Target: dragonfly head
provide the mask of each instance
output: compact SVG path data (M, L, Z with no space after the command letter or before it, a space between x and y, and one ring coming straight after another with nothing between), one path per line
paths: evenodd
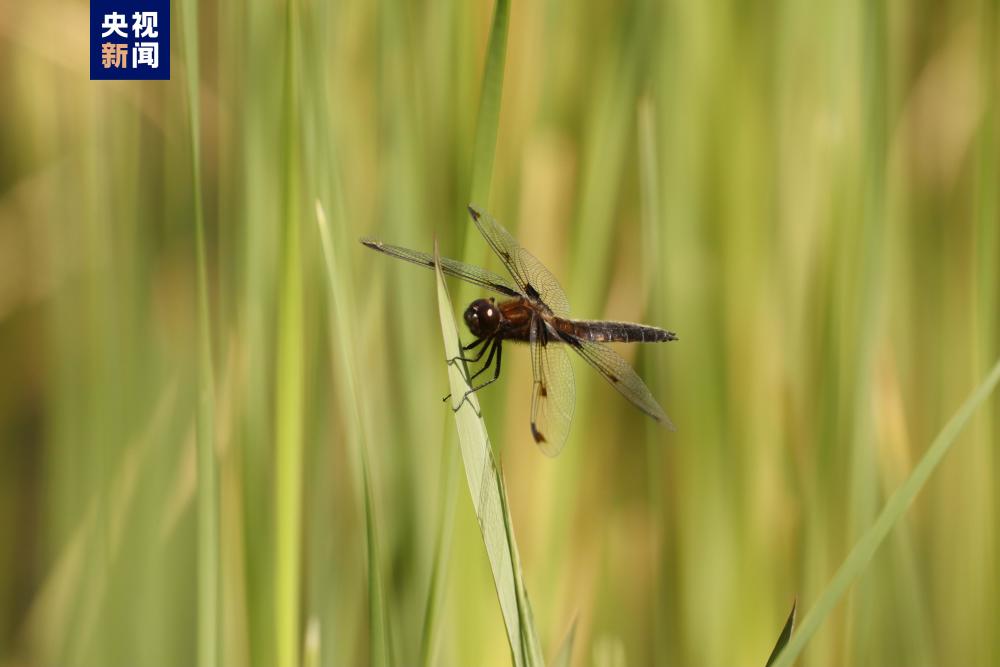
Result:
M464 314L465 321L471 333L479 338L492 336L500 326L501 318L500 310L496 305L494 299L478 299L470 304Z

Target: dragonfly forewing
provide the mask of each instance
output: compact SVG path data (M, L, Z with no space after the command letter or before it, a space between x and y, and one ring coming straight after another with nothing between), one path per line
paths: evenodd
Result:
M517 288L510 280L482 268L444 257L440 259L442 272L449 275L507 296L515 297L519 295ZM389 245L373 239L364 238L360 241L366 246L381 253L432 269L435 265L433 256L422 252L398 246Z
M511 234L487 213L470 204L469 210L474 222L488 244L498 256L512 276L520 291L525 295L543 303L557 316L566 317L569 312L569 300L554 275L545 268L539 260L518 244Z

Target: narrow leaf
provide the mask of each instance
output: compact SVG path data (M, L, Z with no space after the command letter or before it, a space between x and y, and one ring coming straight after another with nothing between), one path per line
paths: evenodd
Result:
M430 667L435 664L435 645L438 633L439 617L447 575L447 556L450 549L457 489L457 464L454 453L455 437L451 432L446 430L442 451L441 474L444 491L441 498L440 518L435 543L432 570L428 589L421 640L420 663L423 667Z
M491 29L487 48L476 128L476 135L473 160L471 201L488 203L497 137L503 81L510 6L510 0L496 0Z
M280 667L299 665L300 660L300 609L303 461L304 454L302 408L304 397L304 306L300 222L300 120L297 55L298 43L298 0L287 0L286 12L284 131L284 214L280 263L279 306L276 336L276 363L274 477L275 527L274 594L274 622L276 661Z
M393 664L392 633L380 566L378 527L368 454L368 434L362 404L361 384L355 362L357 355L350 326L355 309L351 296L354 292L349 271L340 268L329 224L323 206L316 200L315 207L333 312L334 327L331 335L337 345L337 351L344 365L342 399L344 412L347 416L349 450L356 464L361 503L364 513L368 578L367 583L369 619L369 663L376 666Z
M193 189L197 275L198 329L198 396L196 417L197 429L197 508L198 526L197 569L198 610L197 663L200 667L210 667L217 663L219 654L218 602L219 584L219 542L217 482L217 464L215 456L214 427L215 406L209 295L201 171L201 153L197 3L189 0L184 3L182 11L191 148L191 173Z
M797 599L793 605L785 624L770 655L765 667L771 667L789 640L793 630L797 605Z
M477 202L488 207L497 140L505 63L507 36L509 22L510 0L496 0L486 52L479 106L476 121L476 132L472 160L471 189L468 202ZM465 233L462 258L469 263L481 263L485 256L485 245L477 242L477 235ZM471 300L471 287L463 284L458 295L462 301ZM462 230L470 229L468 217L463 209L461 216Z
M456 361L447 365L453 406L457 406L455 417L466 478L488 556L515 666L526 667L541 663L541 653L531 621L530 610L524 608L526 601L525 588L517 567L518 555L501 481L500 473L494 461L488 435L475 393L465 396L470 387L467 370L462 362ZM461 353L461 345L450 298L440 269L436 268L438 302L446 359L457 359Z
M998 361L986 378L975 390L944 427L908 478L890 498L874 523L858 541L814 606L806 615L801 624L798 633L792 636L785 649L774 663L774 667L790 667L851 584L864 570L872 556L887 534L903 515L950 447L975 410L985 401L1000 379L1000 361Z
M577 619L574 620L554 660L552 667L570 667L576 632L577 628Z

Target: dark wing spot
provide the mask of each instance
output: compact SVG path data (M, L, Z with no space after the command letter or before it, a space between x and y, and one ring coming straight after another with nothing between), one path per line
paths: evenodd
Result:
M467 208L471 216L474 220L478 221L480 216L478 212L470 205Z
M509 262L511 259L510 253L505 250L502 250L500 254L505 261Z
M533 438L536 443L547 442L546 438L537 430L535 423L531 423L531 430Z
M608 380L614 383L616 383L620 381L618 377L607 372L606 376Z
M543 398L547 396L547 387L545 384L541 384L540 387L540 394Z
M531 297L540 300L540 295L533 285L532 286L529 282L526 286L526 293Z

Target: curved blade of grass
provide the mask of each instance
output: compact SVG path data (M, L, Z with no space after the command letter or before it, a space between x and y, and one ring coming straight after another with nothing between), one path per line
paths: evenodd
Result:
M577 619L574 620L553 662L552 667L570 667L571 663L573 649L575 641L575 635L577 628Z
M543 665L544 661L540 649L540 643L535 631L533 615L524 582L511 519L505 482L499 466L494 467L494 476L500 492L501 510L512 564L514 573L515 589L517 595L518 609L521 631L521 644L522 654L528 658L525 664L534 665Z
M333 309L334 325L333 331L346 371L343 378L345 386L341 394L348 405L344 406L347 417L349 438L354 457L359 461L366 532L369 608L369 664L377 666L393 664L391 628L381 575L376 516L368 454L368 438L361 401L360 382L355 363L356 351L353 346L354 336L350 329L351 313L356 312L351 297L353 289L349 270L338 271L338 262L329 225L322 205L317 201L315 206Z
M198 617L197 654L199 667L211 667L218 659L218 596L219 529L218 525L217 472L214 439L214 382L212 362L210 311L208 292L202 188L201 182L199 68L197 17L197 2L186 0L182 11L191 149L191 168L194 204L196 258L197 267L198 345L197 457L197 508L198 530L197 563Z
M522 576L500 471L494 462L489 438L475 394L469 394L454 413L467 481L489 560L515 666L526 667L544 664L533 626ZM441 262L436 262L438 304L446 359L459 358L461 345L447 288L439 268ZM466 367L456 362L447 364L452 401L458 401L470 388Z
M783 649L787 644L793 631L797 604L797 599L793 604L792 608L784 626L766 664L766 667L771 667L774 662Z
M510 0L496 0L486 52L473 150L471 185L469 201L479 201L488 203L496 148L505 64L510 8ZM440 594L445 579L443 562L449 550L458 480L454 470L453 437L446 438L442 469L446 480L438 536L436 541L433 567L426 605L421 644L421 665L432 664ZM465 246L461 255L468 261L476 261L476 257L470 255L471 249L470 235L464 234ZM463 207L460 229L467 230L470 226ZM454 325L449 302L447 316L454 331ZM471 475L468 462L463 450L463 460L466 464L467 475ZM470 290L469 286L463 285L463 294L467 295ZM451 338L458 344L458 335L456 330ZM516 658L515 644L511 638L511 646ZM474 485L469 476L470 492ZM537 647L538 643L535 637L533 646ZM449 351L448 357L456 355ZM478 496L473 490L473 499ZM494 568L495 580L498 571Z
M495 156L504 72L510 8L510 0L496 0L484 66L473 153L470 201L488 202ZM421 639L421 665L428 665L433 662L438 610L444 580L444 560L449 550L457 484L451 438L446 438L442 461L442 469L445 488L441 508L441 516L435 550ZM476 257L470 255L470 235L466 234L463 256L467 261L477 261ZM463 209L461 230L470 228ZM469 286L463 285L463 296L471 291Z
M1000 359L987 376L943 428L908 478L893 494L874 523L858 541L814 606L802 621L799 632L793 635L785 648L772 667L790 667L801 652L806 644L853 582L862 573L876 550L889 532L908 508L974 412L986 399L1000 380Z

